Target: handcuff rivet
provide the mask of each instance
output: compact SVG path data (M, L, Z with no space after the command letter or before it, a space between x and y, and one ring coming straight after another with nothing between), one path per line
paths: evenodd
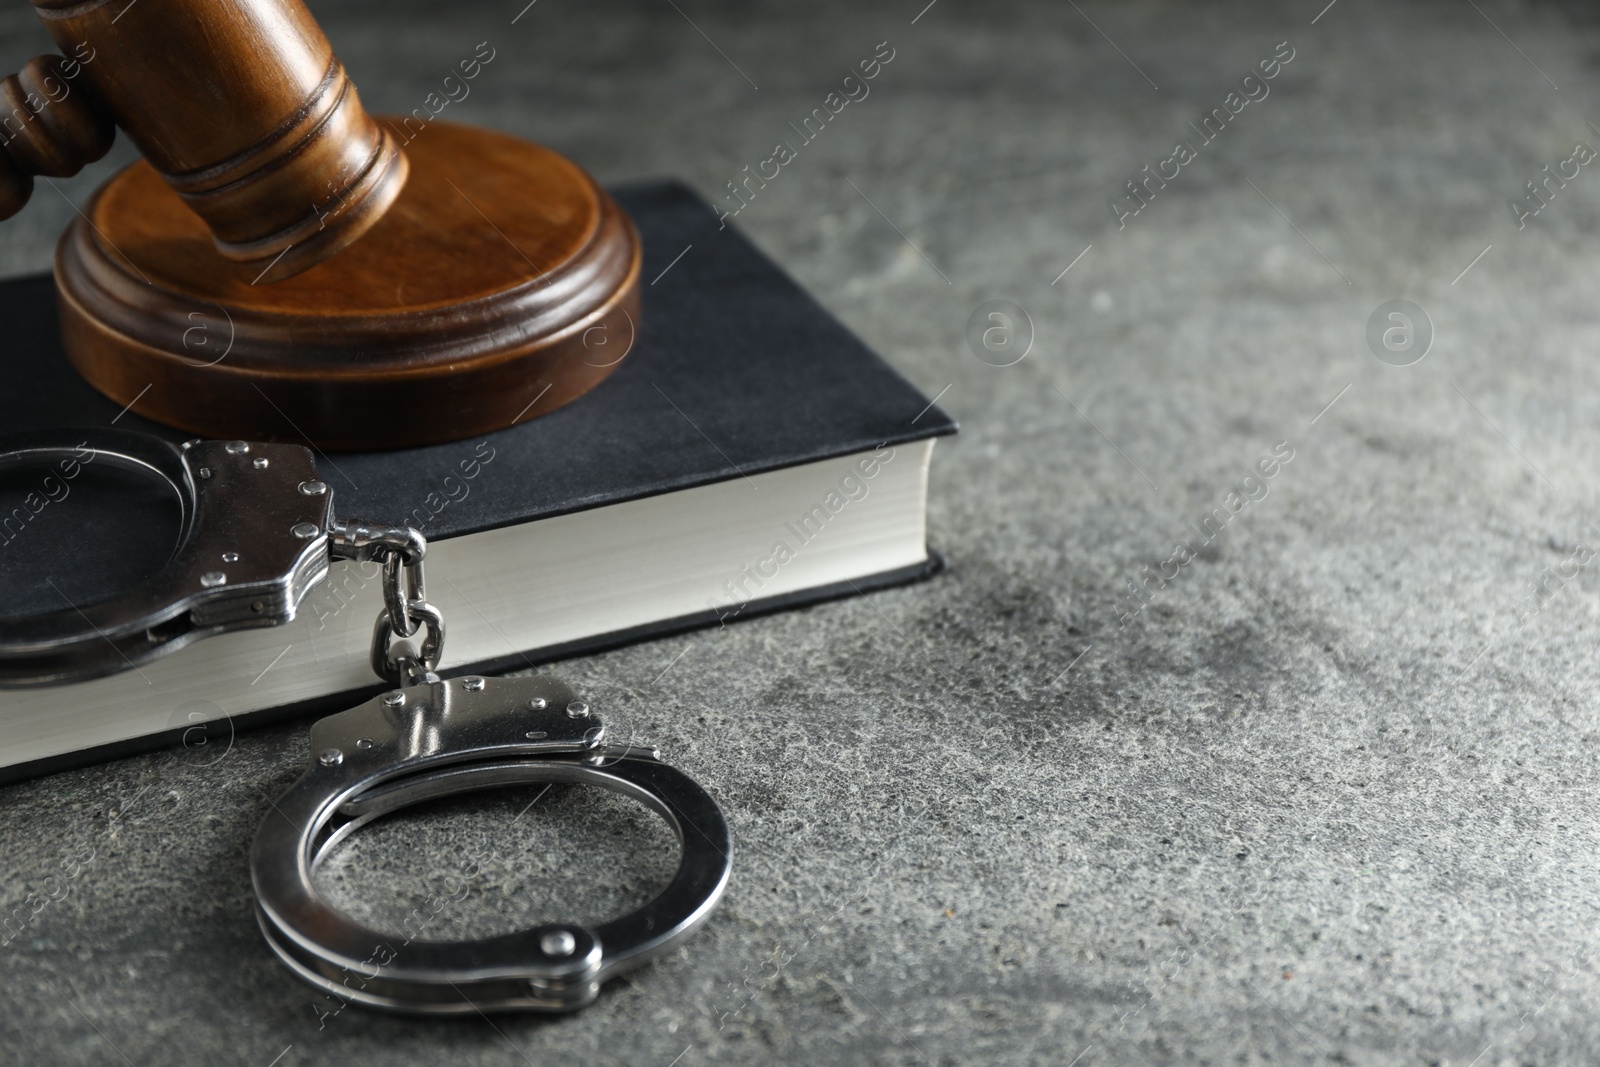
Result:
M543 678L494 678L489 690L505 699L462 694L463 675L433 689L394 686L368 702L319 724L306 774L275 805L292 819L265 813L251 850L251 874L263 933L275 954L309 981L351 1003L426 1015L458 1013L463 1008L572 1012L595 1002L603 982L630 970L684 939L715 906L729 881L732 840L716 801L688 775L664 763L650 746L616 745L597 750L573 742L598 734L602 712L591 703L589 717L554 726L578 695ZM334 985L332 975L347 973L351 950L366 951L366 928L322 899L313 878L314 861L329 840L377 815L441 796L512 784L558 782L586 783L640 799L664 817L681 844L676 873L654 902L596 932L572 922L542 923L505 938L489 952L477 941L431 943L426 961L384 973L381 991L356 983ZM487 1003L457 986L463 972L481 972L487 965L500 969ZM397 716L427 730L427 749L420 751L395 730ZM449 713L420 722L422 706L447 707L450 692L458 697ZM529 722L524 708L542 695L550 708ZM384 707L384 696L405 695L404 712ZM520 718L526 743L511 744ZM339 765L328 764L329 754L343 756Z
M540 940L541 951L548 956L559 957L570 956L576 949L577 945L575 936L569 931L562 930L546 933Z
M119 632L140 640L107 646L94 626L51 631L44 646L0 632L0 672L21 681L71 681L173 650L191 636L287 621L334 562L382 561L385 611L375 619L368 659L389 688L369 690L371 699L314 727L302 755L305 773L264 813L250 851L250 872L261 929L273 953L320 990L354 1004L424 1015L457 1015L463 1010L576 1011L597 1000L601 985L682 941L714 908L729 882L733 842L715 798L647 745L603 744L600 712L548 676L510 679L484 675L441 683L437 673L444 637L444 620L422 595L425 537L412 527L337 522L330 512L331 484L299 506L280 494L249 494L243 467L203 468L197 460L224 448L223 464L267 459L284 493L290 471L306 475L312 456L299 447L209 440L183 451L126 431L101 431L88 439L94 453L153 472L178 494L186 522L183 545L149 586L106 607ZM651 903L595 931L576 923L539 924L500 939L430 943L421 961L411 953L402 968L383 967L381 982L340 982L370 945L371 931L324 900L314 880L315 861L348 832L380 815L438 796L543 781L583 783L641 800L665 819L680 845L677 872ZM56 434L25 447L61 450L80 438ZM420 653L396 633L426 626ZM199 628L160 622L193 609ZM463 974L491 976L474 982L470 997L457 984ZM20 452L0 446L0 462ZM528 744L514 743L518 724Z
M256 469L266 469L269 465L269 460L265 457L259 457L254 460L252 465Z
M485 680L481 677L475 676L471 676L463 679L463 686L466 690L475 692L483 690L485 686Z
M320 496L326 493L327 487L325 483L315 480L300 482L299 491L303 494L309 496Z

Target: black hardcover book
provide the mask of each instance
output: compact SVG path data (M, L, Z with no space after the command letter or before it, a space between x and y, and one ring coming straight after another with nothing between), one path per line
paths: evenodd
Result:
M954 432L956 425L732 228L719 229L714 209L679 182L651 182L614 192L641 230L645 250L642 322L633 346L614 374L584 398L532 422L478 438L410 450L317 455L320 476L333 488L338 516L417 526L430 540L429 597L450 620L442 674L508 669L927 576L940 566L924 538L927 472L934 437ZM206 722L322 710L356 702L381 687L366 663L366 643L382 597L371 565L338 564L289 626L213 638L129 674L53 688L0 691L0 778L13 778L157 744ZM160 567L172 545L176 513L156 488L117 482L90 462L73 486L44 472L12 471L0 481L0 614L18 616L108 598ZM79 379L60 348L52 279L40 276L0 284L0 430L110 426L181 440L187 435L127 413Z

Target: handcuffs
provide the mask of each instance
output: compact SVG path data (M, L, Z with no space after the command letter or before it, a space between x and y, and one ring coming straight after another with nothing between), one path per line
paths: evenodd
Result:
M0 621L0 686L59 684L114 674L214 634L287 623L336 559L381 562L385 605L374 626L371 663L391 691L311 726L311 767L269 810L254 838L250 862L258 920L269 947L300 977L330 994L365 1006L415 1014L575 1010L595 1001L602 983L677 945L711 914L731 876L732 837L717 804L692 778L664 763L651 746L609 744L596 714L565 685L548 677L439 679L445 621L425 599L425 539L414 529L337 520L309 449L295 445L193 440L181 446L126 430L36 432L0 438L0 471L91 458L163 481L176 496L182 517L177 547L162 570L138 587L106 602ZM487 939L447 942L395 939L342 915L316 890L312 873L338 843L373 819L422 801L499 786L544 782L588 783L631 797L659 813L674 830L681 846L680 866L666 889L637 911L596 927L559 922Z

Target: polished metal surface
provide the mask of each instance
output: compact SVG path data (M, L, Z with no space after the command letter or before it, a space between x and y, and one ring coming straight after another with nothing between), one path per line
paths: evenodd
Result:
M438 681L437 668L442 656L445 628L441 612L426 602L424 562L427 550L426 538L414 528L336 521L330 530L330 551L333 558L357 561L378 561L382 566L385 609L377 618L369 652L369 661L375 674L397 686L418 685ZM420 649L408 642L391 645L393 638L409 639L425 628Z
M182 525L171 559L153 579L119 599L0 623L0 684L70 682L120 670L208 635L291 620L305 592L327 574L331 558L382 562L385 606L376 619L369 662L396 689L311 727L312 768L274 805L257 833L250 860L260 925L270 946L296 974L330 993L370 1007L428 1015L490 1010L571 1011L592 1003L605 979L637 966L685 937L708 916L726 886L731 867L729 830L715 802L688 776L661 763L655 749L606 743L599 718L564 685L548 678L441 681L436 674L445 636L444 618L425 599L425 538L414 529L333 520L331 491L316 479L311 454L299 446L193 441L179 449L153 437L115 431L83 431L0 442L0 469L56 463L92 451L94 460L156 477L174 491ZM400 942L336 913L317 892L310 878L318 862L344 837L371 820L410 804L463 792L526 782L582 782L631 796L660 814L675 830L682 850L677 875L645 908L594 929L562 923L477 942Z
M419 629L426 630L420 650L409 641L391 644L393 632L392 615L382 611L376 618L369 653L369 661L374 673L392 684L405 686L418 685L438 680L436 672L442 655L445 632L444 620L438 609L422 601L413 601L408 609L420 620Z
M375 628L370 659L375 673L397 685L435 681L445 633L443 618L425 599L425 538L413 528L334 520L331 489L317 478L311 452L300 446L244 442L190 441L180 448L149 435L115 430L74 430L0 437L0 470L92 461L151 477L171 490L180 508L180 530L170 559L157 575L123 595L90 605L67 604L51 613L0 620L0 686L67 683L126 670L206 636L291 621L306 592L326 576L331 558L382 563L385 610ZM414 637L421 631L420 647L390 641Z
M268 811L251 848L251 870L261 928L270 946L296 974L326 992L369 1007L419 1014L465 1014L494 1011L570 1012L595 1001L602 983L673 947L709 916L726 887L732 865L730 832L715 802L690 777L660 762L654 748L606 744L598 716L569 714L581 702L559 681L540 676L514 679L472 678L408 687L316 723L311 729L312 766ZM593 928L558 922L498 937L458 942L410 941L367 927L335 911L313 886L314 868L342 839L372 820L420 801L493 787L534 782L571 782L595 785L632 797L654 810L674 829L682 848L678 871L665 890L640 910Z
M0 687L73 682L129 669L199 639L229 631L282 624L292 619L305 593L327 574L331 493L308 497L298 486L316 476L311 452L301 446L194 441L179 447L148 435L108 429L37 432L0 438L0 470L33 468L82 460L87 450L93 461L153 478L170 488L180 506L180 531L170 558L156 575L123 595L90 605L64 604L58 611L0 620Z
M420 532L410 527L386 526L354 521L336 521L330 531L332 555L336 558L357 561L379 561L384 569L383 591L393 633L402 638L411 637L417 630L417 622L411 618L409 608L412 603L426 601L423 565L427 548L426 540Z

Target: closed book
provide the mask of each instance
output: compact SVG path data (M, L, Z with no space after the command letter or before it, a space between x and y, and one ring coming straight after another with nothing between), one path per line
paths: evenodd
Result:
M950 418L887 365L695 194L677 182L651 182L614 191L640 230L645 250L641 323L634 338L606 338L595 358L622 358L615 372L588 395L541 418L473 439L395 452L316 454L319 475L332 489L338 518L415 526L429 539L427 599L443 611L448 626L441 675L516 669L693 627L725 625L761 613L927 577L941 566L926 544L926 494L933 439L957 429ZM375 565L337 562L288 625L215 637L116 676L59 686L0 690L0 780L14 779L281 716L349 707L384 687L368 666L368 643L383 597ZM72 483L24 468L0 477L0 615L21 616L109 599L162 565L176 535L176 511L154 486L124 485L89 461ZM0 430L117 426L182 441L184 433L141 420L91 389L72 371L60 347L52 280L41 276L0 283ZM449 397L441 396L437 418L451 418ZM281 440L298 439L286 415Z

